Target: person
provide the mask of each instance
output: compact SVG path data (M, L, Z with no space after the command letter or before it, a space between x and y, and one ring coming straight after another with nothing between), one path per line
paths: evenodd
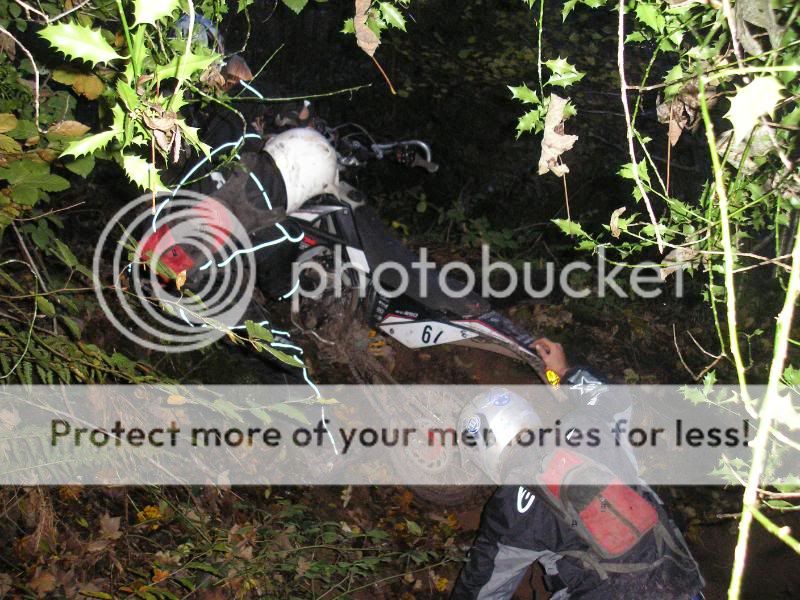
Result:
M515 451L505 444L508 436L498 442L504 445L501 481L532 481L528 486L501 485L484 508L480 528L452 592L452 600L498 600L511 598L532 563L538 562L543 569L552 600L651 600L694 600L702 598L703 578L680 533L669 518L657 496L645 485L626 485L621 482L637 481L635 463L624 447L603 458L604 465L594 462L598 455L582 456L559 448L535 465L530 452ZM548 379L557 383L579 407L564 418L565 425L610 422L630 412L630 400L623 392L610 393L610 387L587 368L571 368L561 345L543 337L533 344L548 370ZM502 401L474 403L484 409L479 418L490 426L493 420L507 427L510 413L523 416L520 422L532 423L530 403L510 392L504 392ZM600 485L552 485L552 472L546 486L536 473L565 464L580 465L584 479ZM476 420L474 407L466 409L467 419Z

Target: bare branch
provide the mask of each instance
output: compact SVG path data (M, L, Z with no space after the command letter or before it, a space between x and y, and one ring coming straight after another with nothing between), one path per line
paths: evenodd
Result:
M42 131L39 126L39 113L40 93L39 86L40 78L39 71L32 55L28 49L20 42L7 30L4 27L0 26L0 32L10 38L26 55L30 61L34 72L34 114L35 124L38 131Z

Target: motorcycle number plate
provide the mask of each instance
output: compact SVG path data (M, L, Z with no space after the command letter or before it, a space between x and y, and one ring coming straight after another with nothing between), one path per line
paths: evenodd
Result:
M415 321L399 322L395 321L388 323L384 322L379 327L381 331L396 339L408 348L419 348L451 343L475 337L479 334L455 326L435 321Z

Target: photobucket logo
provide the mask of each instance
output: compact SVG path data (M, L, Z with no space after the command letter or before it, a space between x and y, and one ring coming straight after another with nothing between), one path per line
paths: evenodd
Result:
M530 262L524 262L521 269L507 262L491 260L489 245L482 245L480 270L478 275L472 266L462 261L450 261L438 269L436 263L429 261L427 248L420 248L419 259L409 264L395 261L383 262L371 269L361 250L337 245L332 250L332 261L300 260L293 264L293 281L300 281L294 297L318 298L327 293L333 293L337 298L356 289L360 297L366 297L370 285L382 296L392 299L410 293L423 299L442 293L453 299L463 298L472 293L479 293L484 299L507 298L522 288L526 296L535 299L547 298L558 291L566 297L580 299L593 295L600 298L615 296L619 298L656 298L665 293L665 281L660 274L659 265L653 262L642 262L635 265L613 264L606 259L605 250L601 247L594 262L580 260L571 262L559 268L552 262L547 262L544 269L535 269ZM675 270L673 290L676 298L683 297L683 268ZM503 274L502 279L494 274Z
M96 246L92 265L95 292L106 317L120 333L141 346L161 352L179 352L199 349L226 335L229 329L240 324L251 299L255 285L255 263L249 236L237 218L220 203L206 196L189 191L182 191L174 196L169 192L158 193L154 215L152 194L145 194L127 204L115 214L105 227Z

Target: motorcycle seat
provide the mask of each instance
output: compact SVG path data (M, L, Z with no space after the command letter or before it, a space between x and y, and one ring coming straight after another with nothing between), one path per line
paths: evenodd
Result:
M461 297L455 297L440 285L440 271L436 269L428 269L424 274L427 284L427 292L423 297L421 284L423 275L419 267L412 264L419 262L419 257L404 245L384 226L375 210L368 206L364 205L354 209L354 218L369 268L373 273L382 263L395 262L408 273L407 296L431 310L452 314L461 318L477 316L491 310L488 302L472 291ZM381 287L388 290L397 290L403 282L396 268L385 268L380 274ZM462 292L467 285L454 277L446 276L446 285L453 291Z

